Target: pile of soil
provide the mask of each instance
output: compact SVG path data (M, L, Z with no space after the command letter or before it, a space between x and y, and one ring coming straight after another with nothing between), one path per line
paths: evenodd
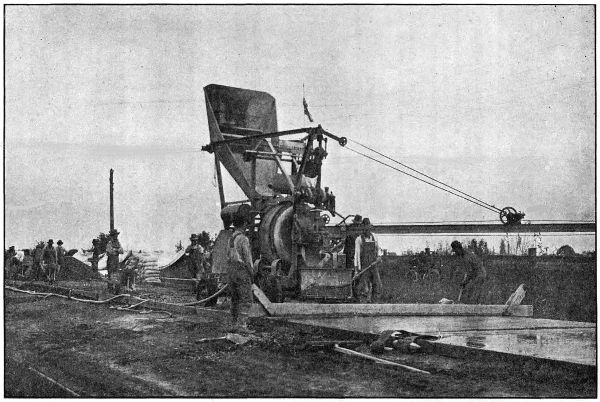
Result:
M73 281L79 281L95 279L100 279L101 275L93 271L89 266L82 262L74 258L69 256L64 257L65 262L61 269L57 278L57 280L62 281L72 280Z

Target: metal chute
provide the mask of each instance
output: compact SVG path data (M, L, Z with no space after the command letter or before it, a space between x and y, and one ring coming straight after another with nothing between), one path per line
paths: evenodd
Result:
M275 99L267 93L212 84L204 87L211 143L232 138L238 138L260 133L277 132L277 120ZM273 196L273 190L269 187L277 170L277 165L275 161L262 159L244 160L243 153L250 149L261 151L269 151L268 145L264 139L253 139L245 142L215 149L215 154L248 198L252 199L258 196ZM275 144L277 139L272 139Z

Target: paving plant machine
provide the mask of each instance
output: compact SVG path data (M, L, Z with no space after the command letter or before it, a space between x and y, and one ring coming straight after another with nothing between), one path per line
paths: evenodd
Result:
M210 143L201 149L214 154L224 228L217 236L213 252L213 274L226 274L228 245L232 232L228 227L234 215L243 216L249 223L249 235L257 272L256 283L272 301L281 302L286 297L309 299L349 299L352 295L352 268L346 268L346 258L341 247L346 234L346 230L328 230L327 224L332 216L336 216L334 199L322 186L321 168L327 156L327 141L335 142L344 147L346 139L327 132L321 126L278 131L275 99L267 93L212 84L204 88L210 136ZM248 199L226 202L221 167L225 168ZM344 219L340 224L345 229ZM302 138L290 139L294 135Z

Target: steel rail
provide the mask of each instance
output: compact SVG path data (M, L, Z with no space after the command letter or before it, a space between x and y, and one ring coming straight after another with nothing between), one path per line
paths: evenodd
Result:
M583 233L596 232L596 223L557 223L535 224L528 224L507 225L497 224L434 224L430 225L422 224L378 225L372 225L372 232L376 234L393 234L404 235L428 233L429 234L448 234L499 233ZM326 229L331 235L343 235L346 231L338 226L327 226Z

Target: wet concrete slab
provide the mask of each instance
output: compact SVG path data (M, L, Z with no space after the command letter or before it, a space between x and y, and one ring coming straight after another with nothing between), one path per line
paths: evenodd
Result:
M397 317L389 316L353 316L351 317L339 317L321 318L317 317L305 318L291 318L291 322L330 327L368 333L377 334L385 330L402 330L422 334L437 335L468 331L535 329L548 328L562 328L566 329L577 328L595 328L595 323L541 319L525 317L511 317L461 316L401 316Z
M594 328L581 328L577 329L547 329L525 330L507 330L483 333L479 332L469 332L462 334L456 334L442 337L438 343L492 351L561 361L572 363L592 366L596 366L596 332Z
M320 318L296 318L288 320L295 323L355 331L363 333L378 334L385 330L401 330L426 335L435 335L441 337L436 343L452 347L525 357L544 359L590 366L596 366L596 323L565 321L524 317L437 316L397 317L384 316L366 317L357 316L355 317ZM448 348L437 348L441 351Z

